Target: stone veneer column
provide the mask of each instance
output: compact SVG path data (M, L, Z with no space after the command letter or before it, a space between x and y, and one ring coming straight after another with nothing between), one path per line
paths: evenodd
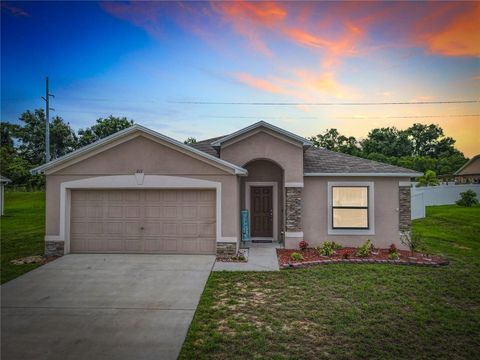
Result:
M410 231L411 227L411 190L410 186L399 186L399 231Z
M58 257L59 256L63 256L64 254L64 241L46 241L45 244L45 256L47 257L54 256Z
M298 247L298 243L303 240L302 213L302 187L286 187L285 190L285 248L294 248Z

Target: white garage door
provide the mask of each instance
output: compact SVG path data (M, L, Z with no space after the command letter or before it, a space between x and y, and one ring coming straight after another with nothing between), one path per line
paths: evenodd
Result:
M71 216L70 239L71 252L108 253L167 253L190 254L216 254L216 228L215 191L211 190L71 190Z

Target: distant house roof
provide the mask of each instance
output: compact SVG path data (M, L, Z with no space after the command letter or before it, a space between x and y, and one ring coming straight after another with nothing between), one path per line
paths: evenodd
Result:
M11 181L11 180L5 177L0 175L0 183L4 184L12 182Z
M464 171L463 170L467 168L470 165L476 161L480 161L480 154L473 156L469 161L468 161L459 169L453 174L458 175L465 175L461 173ZM470 174L469 172L468 174Z
M304 153L304 175L307 176L389 176L410 177L415 177L422 176L422 173L409 169L391 165L350 155L317 148L310 147ZM227 137L225 136L203 140L191 145L191 146L208 154L219 158L219 154L213 145L217 140Z

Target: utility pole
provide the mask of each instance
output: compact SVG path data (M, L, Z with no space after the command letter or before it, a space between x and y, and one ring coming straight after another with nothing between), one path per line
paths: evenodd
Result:
M49 93L49 84L48 75L46 78L46 96L41 98L46 102L46 122L45 127L46 125L45 132L45 157L46 163L50 161L51 160L50 153L50 139L49 118L49 111L54 109L49 107L49 98L51 97L55 97L54 95Z

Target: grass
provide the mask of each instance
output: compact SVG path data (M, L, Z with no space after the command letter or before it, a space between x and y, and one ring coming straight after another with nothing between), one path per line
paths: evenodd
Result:
M180 359L253 359L257 358L292 359L477 359L480 349L480 207L466 208L449 205L427 208L427 218L414 221L413 230L422 235L426 251L448 257L450 266L439 268L408 267L390 265L338 264L299 270L287 270L276 273L216 272L211 274L183 347Z
M5 215L1 217L0 224L1 252L1 283L11 280L39 266L38 264L13 265L10 261L22 257L34 255L43 255L44 248L45 218L45 192L7 192L5 195L5 207L4 211Z

